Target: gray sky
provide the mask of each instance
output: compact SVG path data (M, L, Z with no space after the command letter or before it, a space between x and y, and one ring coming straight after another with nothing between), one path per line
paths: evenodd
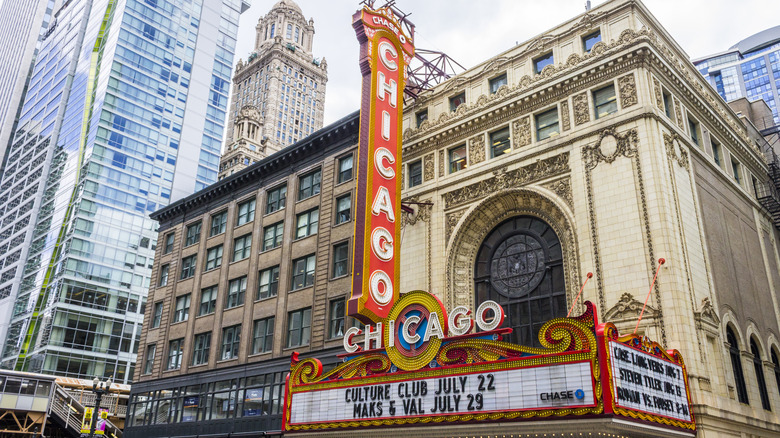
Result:
M517 42L523 42L583 12L585 0L397 0L396 5L407 14L416 27L416 47L443 51L467 68L486 60L511 47ZM767 28L780 24L780 2L773 0L644 0L645 4L692 59L725 50L742 39ZM358 0L296 0L307 18L314 18L316 32L313 51L315 57L327 59L329 76L325 105L325 121L326 125L359 108L360 78L358 63L358 43L351 25L351 16L358 8ZM246 59L253 49L257 20L279 0L250 0L253 6L241 16L236 59ZM594 6L604 1L592 1Z

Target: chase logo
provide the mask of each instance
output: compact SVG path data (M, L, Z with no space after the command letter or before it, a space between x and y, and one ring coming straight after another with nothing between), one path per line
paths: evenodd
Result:
M540 400L549 402L573 400L574 399L581 401L585 398L585 393L581 388L576 390L570 390L554 392L548 392L540 393Z

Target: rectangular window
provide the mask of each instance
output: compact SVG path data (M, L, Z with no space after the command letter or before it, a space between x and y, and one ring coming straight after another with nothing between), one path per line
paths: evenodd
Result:
M716 164L720 167L722 167L722 149L720 145L715 139L711 137L712 149L713 154L713 158Z
M553 65L554 63L553 54L554 53L550 52L546 54L534 59L533 61L534 67L534 72L537 74L541 73L544 68L549 65Z
M205 271L213 270L221 266L223 253L223 244L218 246L214 247L207 250L207 255L205 267Z
M465 103L465 92L463 92L455 96L451 97L450 97L449 101L450 105L450 111L456 111L457 109L460 105Z
M540 114L536 115L536 120L537 142L559 134L558 112L556 107Z
M336 224L339 224L351 221L351 194L346 194L336 199L337 210L336 215Z
M225 232L226 228L227 220L227 210L222 212L218 213L211 216L211 222L209 238L215 236Z
M670 93L663 89L662 93L662 97L664 109L665 113L667 117L673 120L674 119L673 115L672 100Z
M295 347L309 344L310 337L311 313L311 308L306 308L288 313L288 338L287 347Z
M208 363L209 357L211 336L211 332L204 332L206 333L197 334L194 339L194 343L192 357L192 365L194 366Z
M465 144L457 146L449 150L449 169L450 173L456 172L466 168L467 166L467 151L466 146Z
M161 323L161 319L163 308L163 303L162 301L154 303L154 307L151 328L155 328L159 327Z
M296 290L307 287L312 286L314 282L315 261L316 259L314 254L294 260L293 265L292 290Z
M299 187L298 200L303 200L320 193L321 181L321 172L319 169L315 171L300 177L299 182Z
M284 225L283 221L266 227L264 229L263 251L275 248L281 245L283 241Z
M219 287L215 285L201 290L200 304L198 317L199 316L210 314L215 312L218 288Z
M181 366L183 350L184 339L182 337L181 339L171 340L169 343L168 354L168 358L167 369L171 370L180 368Z
M331 339L341 337L344 335L345 327L345 315L346 311L344 298L339 298L341 299L331 300L329 308L329 336Z
M348 242L343 242L338 244L334 245L333 250L333 277L335 278L345 276L349 273L348 259L349 257L349 247Z
M146 351L144 363L144 374L149 374L153 371L153 366L156 353L156 344L152 344L147 346Z
M278 265L273 267L262 270L259 273L259 277L257 299L262 299L277 296L278 290L279 273L280 269Z
M168 254L172 252L175 238L175 233L170 233L165 236L165 238L164 249L163 254Z
M339 166L338 183L342 183L348 181L352 179L353 167L353 157L350 153L350 155L340 158L338 164Z
M408 186L411 188L422 184L422 159L417 161L409 164L409 182Z
M256 205L256 199L252 199L242 203L238 205L237 226L239 226L251 222L254 220L255 209Z
M699 123L689 117L688 121L689 125L690 135L693 143L700 147L700 141L701 135L700 130Z
M245 276L231 280L230 280L229 284L228 293L226 297L226 302L225 309L236 307L244 304L244 297L246 290L247 278L248 277Z
M419 128L422 124L424 121L428 120L428 112L427 108L425 109L420 111L416 113L415 118L416 116L416 126Z
M509 127L496 131L490 134L491 150L490 149L491 158L494 158L510 152L511 150L510 134Z
M241 325L237 325L229 327L223 328L222 333L221 356L221 360L226 360L236 358L237 359L240 345Z
M160 271L159 280L158 284L160 287L165 286L168 284L169 271L169 264L166 264L161 266Z
M253 331L252 354L256 354L271 351L273 346L274 317L270 317L254 321Z
M265 213L269 214L284 208L286 203L286 196L287 188L286 184L269 191L268 190L267 197L266 209Z
M731 161L733 178L737 183L737 184L741 185L742 183L741 166L739 162L732 157Z
M595 44L601 41L601 36L600 29L594 32L582 37L583 48L585 53L589 53Z
M234 239L233 252L232 261L237 261L242 260L249 257L251 249L252 237L251 233Z
M302 238L317 233L318 227L319 209L314 209L297 215L296 238Z
M191 294L187 294L176 298L175 310L174 312L173 323L176 323L185 321L188 319L190 303L191 303Z
M615 89L613 84L594 91L593 95L595 114L595 120L616 112L617 112L617 103Z
M186 230L186 234L185 247L192 245L199 242L202 222L197 222L197 223L187 226Z
M495 94L501 86L508 84L507 78L507 74L505 73L501 75L490 80L489 83L490 93Z
M182 259L181 272L180 279L182 280L194 276L197 260L197 255L192 255Z

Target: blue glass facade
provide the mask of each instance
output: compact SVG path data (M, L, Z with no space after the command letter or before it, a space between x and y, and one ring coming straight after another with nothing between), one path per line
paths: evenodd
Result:
M228 94L216 85L229 80L239 16L246 4L239 0L71 0L59 13L57 28L45 42L31 84L16 139L21 140L38 123L42 138L48 117L55 121L48 129L47 158L41 171L38 198L25 234L31 243L21 258L16 277L15 308L2 357L3 367L78 377L109 376L122 383L131 380L156 242L156 224L147 214L216 181ZM20 147L20 158L30 149ZM49 117L49 108L60 110ZM194 84L212 84L209 89ZM62 65L62 71L48 68Z

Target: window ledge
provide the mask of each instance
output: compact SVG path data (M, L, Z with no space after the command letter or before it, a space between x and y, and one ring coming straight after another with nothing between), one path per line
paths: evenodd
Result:
M264 213L262 217L264 218L268 216L270 216L277 213L281 211L284 211L286 207L281 207L283 208L280 208L271 212Z
M195 368L199 368L208 366L208 362L204 362L206 363L196 364L198 365L192 365L188 367L188 370Z
M233 357L233 358L217 360L216 363L219 364L227 363L235 361L238 361L239 358L237 357Z
M351 218L350 220L339 223L332 225L332 228L335 228L353 222Z
M258 357L269 356L273 354L273 351L271 350L268 351L250 354L248 357L249 358L256 358Z
M287 293L294 293L306 290L307 289L311 289L315 286L314 285L313 283L312 285L306 286L296 289L292 289Z
M288 347L282 349L283 352L291 351L295 351L296 349L307 348L311 345L309 344L302 344L300 345Z
M255 298L254 303L257 303L271 300L277 298L278 298L278 291L276 295L275 295L263 298L256 299Z

